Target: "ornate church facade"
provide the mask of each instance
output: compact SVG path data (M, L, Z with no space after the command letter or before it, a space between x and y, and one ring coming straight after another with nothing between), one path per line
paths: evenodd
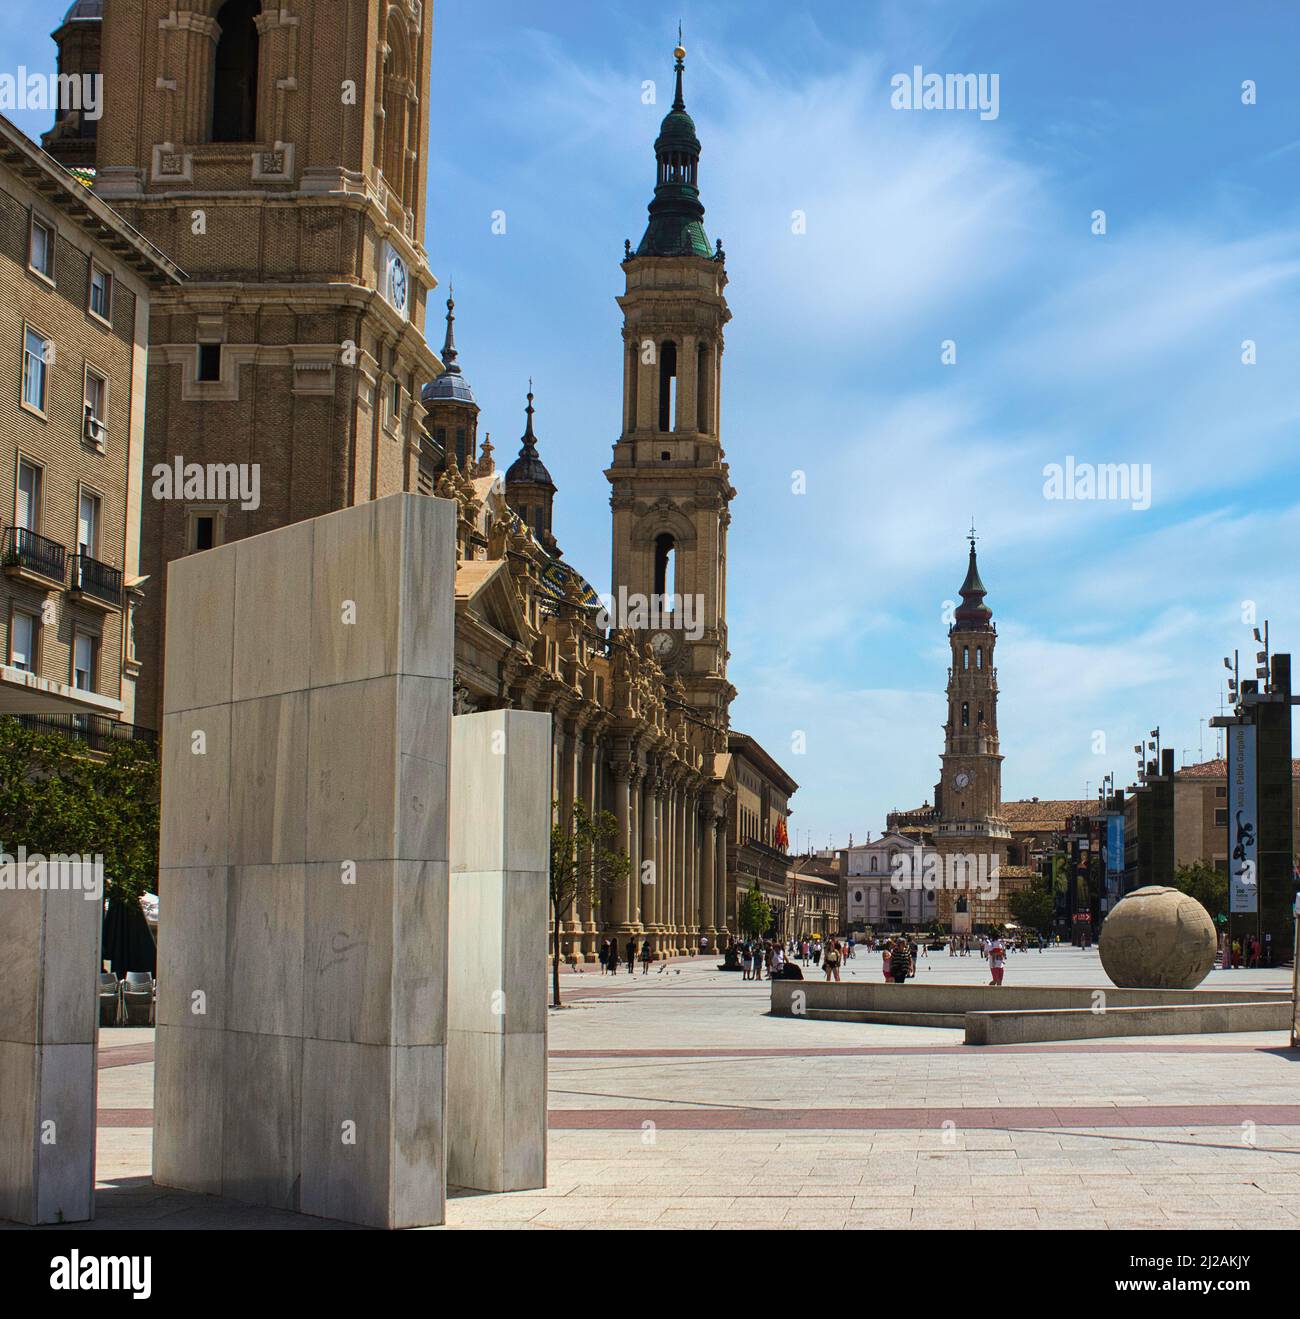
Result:
M553 792L562 819L576 798L612 814L631 863L631 881L565 920L565 952L590 960L604 935L645 937L662 954L694 949L736 930L737 880L728 870L728 842L783 834L790 779L762 821L740 821L727 670L726 559L732 488L719 432L726 275L724 252L706 240L698 177L701 147L683 98L684 49L675 51L675 97L655 143L656 179L645 236L623 259L622 429L606 474L611 484L613 598L659 600L650 621L607 617L587 580L562 558L552 526L557 490L543 460L530 385L519 455L502 473L478 430L479 408L456 352L452 298L441 357L420 330L435 280L424 248L432 17L428 0L188 0L113 0L105 18L95 0L78 0L56 37L67 70L139 69L139 77L106 79L106 108L90 148L79 124L60 125L47 144L187 274L155 302L149 355L144 464L255 467L261 475L256 507L227 490L144 502L141 537L139 722L161 707L166 565L180 556L401 490L436 495L457 502L456 712L508 707L548 711L554 716Z
M638 246L624 248L623 427L608 470L613 521L611 595L603 604L584 578L561 557L554 532L556 487L543 461L530 388L518 455L502 475L488 442L477 448L478 406L459 362L450 298L442 373L424 389L427 431L443 457L431 489L461 504L457 593L457 711L511 707L548 710L554 715L554 783L558 812L565 819L575 799L614 815L632 877L604 902L583 903L562 930L567 950L590 961L603 936L643 936L664 954L694 950L702 937L715 944L737 930L738 872L728 869L729 841L776 826L773 821L739 823L736 798L743 758L729 740L733 688L727 678L726 555L732 488L721 443L719 405L727 279L721 243L709 248L698 190L699 141L683 100L684 49L676 52L674 101L655 143L657 178L646 231ZM644 617L628 622L618 612L630 602Z

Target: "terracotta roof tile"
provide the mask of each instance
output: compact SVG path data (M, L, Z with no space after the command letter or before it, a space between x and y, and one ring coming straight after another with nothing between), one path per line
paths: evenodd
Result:
M1064 829L1068 817L1093 811L1096 804L1087 800L1053 799L1003 802L999 810L1000 817L1015 831L1025 832L1049 829Z

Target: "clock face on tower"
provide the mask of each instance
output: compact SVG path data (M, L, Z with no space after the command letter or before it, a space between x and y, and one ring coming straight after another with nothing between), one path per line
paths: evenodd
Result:
M681 632L673 630L663 630L652 633L649 640L650 647L655 658L661 666L666 666L674 660L681 648Z
M963 790L967 788L971 782L972 777L969 771L963 769L957 772L953 781L955 787L959 790Z
M406 315L408 295L408 277L405 263L397 252L390 252L387 269L388 299L393 307L401 314Z

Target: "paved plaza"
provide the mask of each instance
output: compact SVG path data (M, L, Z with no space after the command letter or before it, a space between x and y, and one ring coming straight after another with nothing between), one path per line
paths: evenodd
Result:
M550 1165L546 1189L512 1194L451 1193L449 1228L817 1228L1295 1227L1300 1225L1300 1057L1283 1034L1184 1036L978 1048L963 1046L959 1030L778 1019L767 1015L768 987L719 970L713 959L686 959L611 980L594 968L562 977L567 1008L550 1014ZM98 1227L349 1229L349 1225L154 1187L150 1184L153 1031L102 1031L99 1080ZM1106 985L1095 951L1067 948L1010 957L1007 983ZM920 980L979 984L987 978L979 955L953 959L946 952L921 959ZM1289 971L1214 971L1204 987L1285 987ZM860 956L846 966L846 979L880 975L879 956Z

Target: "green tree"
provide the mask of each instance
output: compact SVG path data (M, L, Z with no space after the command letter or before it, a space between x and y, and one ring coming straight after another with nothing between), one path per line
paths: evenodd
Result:
M1189 864L1176 867L1172 880L1172 886L1192 897L1202 905L1217 925L1219 916L1228 916L1228 876L1206 861L1202 860Z
M746 892L741 902L738 917L741 928L744 933L755 936L763 934L770 926L772 918L771 906L756 884Z
M1036 881L1012 892L1009 898L1009 907L1018 924L1044 933L1051 928L1055 915L1055 895L1042 882Z
M561 818L559 803L555 803L557 819L552 827L550 849L550 896L553 931L553 1007L561 1006L559 969L561 958L561 923L579 904L605 908L618 884L628 882L631 860L617 845L619 835L616 817L606 810L593 815L581 799L575 799L568 820Z
M85 744L63 735L35 732L8 716L0 718L0 846L11 854L21 845L28 853L102 855L105 875L105 897L129 904L154 887L157 873L159 819L158 796L158 763L154 749L143 741L115 742L105 756L91 755Z

